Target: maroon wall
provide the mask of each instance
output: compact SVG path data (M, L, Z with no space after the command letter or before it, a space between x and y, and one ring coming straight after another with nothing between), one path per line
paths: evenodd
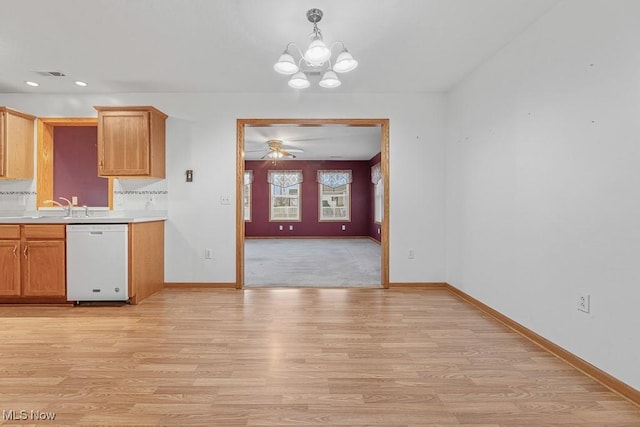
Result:
M59 126L54 128L54 166L53 189L54 200L58 201L60 196L71 200L72 196L78 196L78 205L97 206L108 206L108 180L97 176L97 126Z
M370 203L370 212L368 236L378 241L381 241L381 224L374 222L374 206L375 202L374 197L374 185L371 180L371 167L376 164L381 162L381 153L379 153L371 159L368 163L369 171L369 181Z
M278 162L275 166L269 161L245 161L245 170L252 170L254 177L252 188L252 220L245 223L245 233L247 237L340 236L366 236L370 234L369 228L373 217L370 182L370 161L309 161L287 160ZM318 193L317 172L321 169L351 169L353 178L351 186L351 221L329 222L318 222ZM302 222L269 222L269 185L267 181L267 170L303 170L302 195ZM344 223L346 231L340 230ZM294 230L289 230L289 225L293 225ZM279 230L279 225L283 225L283 230Z

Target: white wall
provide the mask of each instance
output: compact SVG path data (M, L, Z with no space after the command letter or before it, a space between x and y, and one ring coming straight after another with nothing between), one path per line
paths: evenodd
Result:
M323 117L334 118L390 118L390 281L395 282L444 281L444 95L362 95L290 93L285 95L263 94L126 94L73 96L69 95L0 95L0 104L39 116L96 116L93 105L153 105L170 116L167 122L167 180L147 183L139 179L134 182L121 181L122 190L146 191L167 189L166 202L169 219L166 225L166 257L165 280L169 282L235 282L235 204L220 205L220 196L225 195L235 198L236 119L280 117L291 118ZM123 200L122 210L144 208L144 196ZM32 183L18 184L0 182L0 191L22 185L29 188ZM185 169L194 169L194 183L186 183L184 177ZM213 248L213 260L204 260L204 247ZM415 249L415 260L407 260L409 248Z
M478 299L630 385L640 390L640 270L640 30L640 2L633 0L567 0L559 4L524 33L455 88L448 99L446 165L447 281ZM576 309L579 294L591 294L591 314L584 314Z

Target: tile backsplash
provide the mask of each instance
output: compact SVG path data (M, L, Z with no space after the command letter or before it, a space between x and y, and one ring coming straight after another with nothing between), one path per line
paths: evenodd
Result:
M114 204L112 214L117 215L161 215L166 216L168 204L168 193L166 180L149 180L145 179L133 180L116 180L114 182ZM0 213L5 216L10 215L30 215L36 212L36 184L34 179L26 181L0 181Z

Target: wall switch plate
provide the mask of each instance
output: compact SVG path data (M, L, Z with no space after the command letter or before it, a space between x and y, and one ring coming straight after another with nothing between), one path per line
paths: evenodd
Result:
M587 313L591 312L590 311L590 295L588 294L582 294L578 296L577 308L578 310Z
M212 259L212 249L210 248L205 248L205 253L204 255L205 259Z

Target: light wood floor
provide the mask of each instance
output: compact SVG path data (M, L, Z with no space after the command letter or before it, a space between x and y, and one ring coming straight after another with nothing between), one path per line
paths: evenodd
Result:
M317 289L195 290L166 289L135 306L109 307L0 307L0 405L2 410L56 412L56 420L39 423L44 426L64 425L343 426L518 426L640 426L639 409L444 290L394 289ZM30 421L17 421L12 425L35 425Z

